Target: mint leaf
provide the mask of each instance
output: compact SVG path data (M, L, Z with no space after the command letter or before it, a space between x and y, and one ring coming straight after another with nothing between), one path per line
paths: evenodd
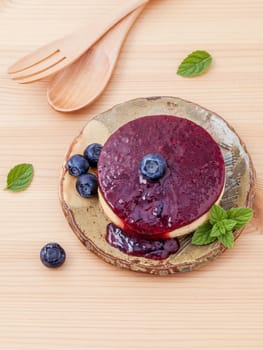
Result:
M223 221L218 221L220 222L215 223L212 228L211 233L211 237L215 237L218 238L220 236L225 234L226 233L226 229L223 223L221 222Z
M179 66L177 72L178 75L185 77L192 77L198 75L205 72L211 64L212 62L212 56L207 52L198 50L193 52L185 58Z
M249 208L233 208L229 210L228 209L227 216L228 218L236 221L235 229L238 229L242 227L248 223L253 216L253 210Z
M24 190L25 189L29 186L31 182L33 177L33 173L34 173L32 164L28 164L24 163L25 164L19 164L12 168L9 172L7 176L7 185L6 189L10 190L15 192Z
M224 219L223 220L216 222L213 226L211 232L211 237L218 237L226 234L227 232L232 231L236 224L236 220Z
M221 221L223 225L224 226L226 231L229 232L227 231L232 231L236 225L238 223L234 220L230 219L225 219Z
M224 246L228 248L232 248L234 244L234 236L232 232L230 231L227 232L227 233L223 235L218 237L218 239Z
M211 233L212 225L208 222L206 222L197 229L194 234L192 238L192 244L197 245L205 245L211 243L217 239L215 237L211 237Z
M210 211L210 218L209 220L212 225L216 224L217 222L227 218L227 214L225 210L219 206L217 205L213 205Z

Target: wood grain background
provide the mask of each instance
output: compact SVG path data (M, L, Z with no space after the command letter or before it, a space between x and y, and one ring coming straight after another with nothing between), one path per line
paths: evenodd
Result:
M263 0L152 0L130 34L111 82L102 97L91 106L79 112L65 115L54 111L48 106L46 98L46 82L23 86L11 81L5 72L16 59L39 46L73 30L78 26L109 12L126 0L56 0L0 0L0 219L0 348L4 350L68 350L175 349L245 349L263 349L263 239L260 217L262 223L263 155L262 148L263 116ZM195 272L162 278L119 270L104 263L85 249L70 230L63 216L58 199L58 179L63 158L68 146L89 118L119 103L132 98L153 95L172 95L191 100L219 113L233 125L246 143L258 173L257 220L252 223L233 248L218 259ZM193 79L180 78L176 74L177 66L186 55L196 49L207 49L214 57L213 65L207 74ZM3 190L7 171L14 165L21 162L33 162L35 169L35 178L30 188L25 192L14 194ZM58 241L67 251L67 261L61 269L51 272L39 262L39 250L48 241Z

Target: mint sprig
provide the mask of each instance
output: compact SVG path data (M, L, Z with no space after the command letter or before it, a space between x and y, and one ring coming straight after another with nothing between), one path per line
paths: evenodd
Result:
M249 208L233 208L227 211L226 211L221 207L217 205L213 205L210 211L209 221L200 226L195 232L192 238L192 243L195 245L206 245L215 241L215 240L219 240L225 247L229 248L233 247L234 243L234 231L241 228L249 222L253 215L253 210Z
M193 52L185 58L179 66L176 74L185 77L193 77L199 75L203 73L208 69L212 62L212 57L208 52L200 50L198 50Z
M19 164L13 167L9 172L7 176L7 185L6 189L15 192L21 191L26 189L30 184L33 178L34 172L33 165L24 163L23 164Z

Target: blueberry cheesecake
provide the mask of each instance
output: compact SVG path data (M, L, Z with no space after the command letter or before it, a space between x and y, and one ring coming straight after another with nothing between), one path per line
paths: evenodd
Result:
M220 148L207 131L198 125L186 119L167 115L155 115L138 118L126 124L113 133L106 142L101 152L98 165L99 200L105 214L115 225L123 230L127 235L155 239L166 239L184 235L193 231L207 220L210 208L221 199L224 190L225 178L225 169L224 160Z

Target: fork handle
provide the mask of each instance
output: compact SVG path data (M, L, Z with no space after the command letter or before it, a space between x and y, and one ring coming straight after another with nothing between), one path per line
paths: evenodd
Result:
M92 46L108 31L115 25L125 17L142 5L146 5L150 0L129 0L127 4L127 2L116 11L115 11L108 17L100 21L94 21L94 25L89 24L68 36L67 37L64 44L68 43L66 42L73 43L70 41L74 39L74 45L67 45L67 50L70 57L70 54L78 56L86 51ZM70 38L71 40L67 40Z

